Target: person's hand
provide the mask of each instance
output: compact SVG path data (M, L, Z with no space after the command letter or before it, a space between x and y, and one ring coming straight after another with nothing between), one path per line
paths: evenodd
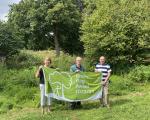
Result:
M76 70L75 72L80 72L80 70Z
M96 68L95 71L95 72L99 72Z
M105 86L106 85L106 81L101 81L101 85Z
M104 81L101 81L101 85L105 84L104 83Z
M95 69L95 72L99 72L100 74L101 70L97 69Z
M60 68L57 68L54 70L59 71L60 71Z
M42 69L43 66L41 66L43 65L39 66L39 70Z

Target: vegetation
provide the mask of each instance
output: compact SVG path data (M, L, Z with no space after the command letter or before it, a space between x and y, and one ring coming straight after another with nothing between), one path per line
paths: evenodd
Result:
M108 59L108 61L115 70L121 66L121 70L125 65L129 67L135 65L133 64L141 63L144 59L142 55L150 46L149 32L150 28L149 29L150 10L149 6L150 4L149 0L137 0L139 1L131 0L99 0L101 1L93 0L35 0L21 0L19 4L15 4L11 5L8 20L5 24L8 28L2 28L5 29L9 28L6 34L10 35L0 35L3 36L13 36L10 39L12 43L8 45L16 46L15 50L21 47L22 48L33 50L39 50L56 49L56 55L59 56L61 51L68 53L72 55L85 55L89 60L90 65L94 64L100 55L105 55ZM20 40L23 42L22 47L20 45ZM17 53L11 50L12 54ZM5 39L1 37L1 42ZM11 34L8 33L10 28Z
M10 25L2 22L0 22L0 58L3 57L1 58L5 58L4 59L9 57L17 53L18 53L18 51L22 46L22 41L15 35L18 35L18 33L14 31L13 30Z
M20 0L19 4L14 4L10 6L10 10L8 16L8 21L4 22L0 22L0 120L47 120L51 119L56 120L114 120L118 119L123 120L148 120L150 117L150 103L149 105L150 97L150 39L150 0ZM52 114L46 114L42 116L39 109L39 94L38 79L35 78L35 72L46 56L50 56L52 59L52 64L54 68L59 68L64 71L69 71L70 65L74 64L75 57L79 55L83 57L83 64L87 72L88 71L93 71L100 55L105 55L112 69L112 73L110 85L110 99L111 109L99 108L99 101L91 101L83 102L83 108L72 111L68 109L68 103L53 100L52 110Z
M93 62L98 58L100 54L106 56L113 67L116 67L128 65L136 63L142 60L141 56L140 56L144 49L148 47L149 43L149 28L148 24L150 24L149 22L150 14L149 16L150 7L149 9L150 2L147 0L141 0L137 1L133 0L123 0L125 1L119 0L104 0L96 1L96 0L90 4L89 3L89 8L92 8L92 12L86 11L84 17L84 21L81 27L83 34L80 39L84 42L85 53L88 58ZM118 64L119 66L115 66Z
M112 75L111 77L110 90L110 94L111 108L112 109L108 110L104 108L99 108L99 101L93 101L83 102L83 108L79 110L72 111L68 109L68 104L59 101L53 100L53 105L52 109L53 111L52 115L45 115L41 117L39 109L39 94L38 79L36 79L34 75L37 68L36 66L40 64L39 61L43 59L43 57L49 55L53 56L53 61L54 61L53 65L62 69L63 70L69 70L70 65L74 58L67 55L61 53L61 58L58 59L54 53L54 51L41 51L37 52L29 51L21 51L21 53L13 58L14 63L12 68L8 64L6 68L5 64L0 66L0 74L1 78L0 85L0 116L3 119L9 119L9 116L11 116L13 120L20 119L54 119L58 120L62 119L66 120L67 119L80 119L78 120L85 119L103 119L109 117L106 119L118 119L116 118L123 115L122 119L132 119L130 118L136 119L138 118L143 120L149 117L149 115L144 116L143 114L149 111L147 104L150 99L148 90L149 86L150 78L150 74L149 70L150 66L140 66L133 68L128 74L120 75ZM61 110L64 114L59 114ZM134 110L130 116L130 111L131 111ZM94 113L98 116L93 116ZM86 114L83 116L80 114ZM114 114L117 112L119 114ZM133 116L138 114L138 116ZM113 118L110 116L114 116Z
M71 54L78 54L77 50L80 49L82 54L83 52L83 48L81 43L79 40L79 28L81 21L81 15L75 3L75 0L65 0L65 2L62 0L37 0L39 1L31 0L24 0L26 1L22 1L18 4L11 5L11 9L9 15L9 19L8 21L13 27L15 29L22 35L23 39L25 48L35 50L41 50L50 48L54 49L55 48L57 55L59 55L61 49Z

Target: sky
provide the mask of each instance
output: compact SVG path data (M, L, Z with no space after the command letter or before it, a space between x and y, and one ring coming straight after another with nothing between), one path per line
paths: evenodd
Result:
M13 4L14 3L19 3L20 0L0 0L0 20L5 21L7 21L7 17L9 10L9 5Z

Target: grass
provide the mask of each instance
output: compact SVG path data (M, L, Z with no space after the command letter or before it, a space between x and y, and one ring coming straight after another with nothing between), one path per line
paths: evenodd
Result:
M7 92L8 96L5 96L5 94L0 93L0 103L4 100L3 107L0 107L0 108L5 110L0 115L1 120L10 120L8 119L15 120L51 120L49 119L56 120L119 120L117 119L124 120L138 120L136 119L144 120L148 120L150 116L148 113L150 112L150 103L149 105L150 97L150 83L130 83L129 85L129 79L127 82L122 76L118 76L114 75L111 77L110 92L110 99L111 107L110 109L104 108L99 108L100 105L98 100L96 101L87 101L82 103L84 108L75 110L69 110L66 104L63 104L59 102L54 101L53 104L52 109L52 113L50 114L41 115L41 111L38 107L39 99L38 95L39 91L39 89L35 88L38 91L33 91L37 97L34 101L31 99L26 99L26 101L15 103L15 98L16 98L20 99L20 97L22 97L22 93L21 91L21 95L18 93L20 93L21 89L19 91L15 93L20 95L19 98L15 96L14 97L10 96L9 95L9 91ZM25 92L23 96L28 97L28 91L29 91L35 87L31 87L26 90L28 88L22 89ZM13 105L13 109L9 109L9 105L11 108L11 105ZM22 85L22 82L19 82L18 86ZM128 84L124 83L128 82ZM28 72L27 70L24 71ZM33 94L32 92L31 95Z
M51 57L52 61L52 66L56 68L60 68L60 69L65 71L69 71L71 65L74 64L75 58L75 56L71 56L62 52L61 51L60 57L57 57L55 53L56 52L52 50L50 51L47 50L43 51L39 51L25 50L21 50L19 54L14 56L6 61L7 67L10 68L16 69L29 68L34 66L38 67L42 64L43 64L44 59L48 56ZM12 63L13 60L13 65Z
M111 108L110 109L104 108L99 108L99 102L97 101L93 101L85 102L83 103L83 107L82 109L74 110L68 110L65 106L61 106L61 105L56 107L55 105L53 108L53 112L50 114L41 115L40 110L41 109L35 108L24 108L20 110L14 110L7 112L9 113L1 114L0 116L1 120L10 120L8 119L15 120L62 120L119 120L138 120L136 119L143 120L149 120L150 116L150 103L149 105L150 97L150 84L145 84L147 85L139 85L137 90L133 92L128 92L128 94L120 96L116 96L112 95L110 97L111 104Z
M44 57L50 55L53 59L53 63L55 67L59 67L63 70L68 71L71 64L73 63L75 56L71 56L61 53L61 57L57 58L54 53L54 51L39 51L35 52L31 51L21 51L21 53L12 60L9 61L9 65L13 65L9 69L4 66L0 66L0 120L119 120L149 120L150 116L150 103L149 105L150 97L150 81L149 66L139 66L131 70L128 74L118 75L111 75L110 92L110 99L111 107L110 109L104 108L99 108L100 105L98 100L96 101L90 101L82 102L83 108L75 110L69 110L67 105L69 104L54 100L52 107L52 113L50 114L41 115L41 112L39 108L39 99L40 101L39 95L38 80L34 76L36 68Z

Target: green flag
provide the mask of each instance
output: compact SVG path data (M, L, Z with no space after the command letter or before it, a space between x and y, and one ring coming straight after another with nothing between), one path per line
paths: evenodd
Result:
M58 71L54 69L43 67L44 76L45 82L45 93L46 95L54 98L60 100L72 102L77 101L93 100L101 98L102 94L100 82L101 73L89 72L83 72L75 73Z

